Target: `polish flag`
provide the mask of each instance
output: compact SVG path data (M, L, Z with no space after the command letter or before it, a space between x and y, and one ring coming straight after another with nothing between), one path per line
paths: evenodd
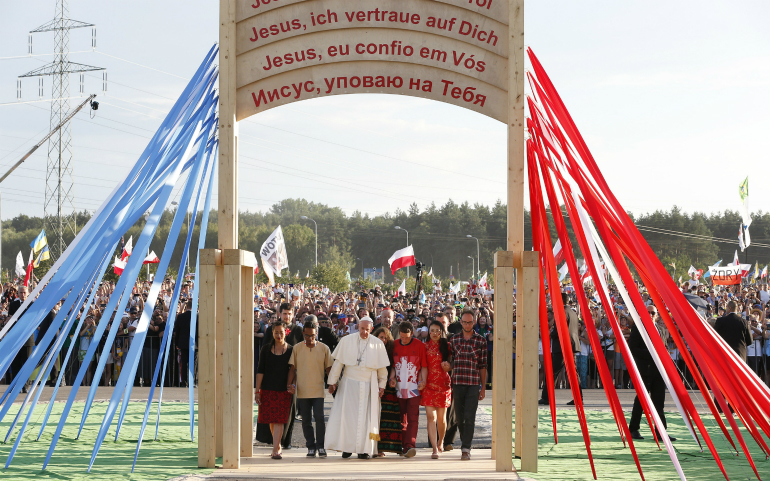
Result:
M398 269L409 266L415 266L415 260L413 247L410 245L406 247L397 251L392 255L388 261L391 269L393 275Z
M752 266L751 264L740 264L740 265L742 272L742 277L744 278L748 277L749 274L751 270Z
M555 259L555 263L557 266L563 262L565 258L565 254L563 249L561 243L560 239L557 240L553 247L553 254Z
M127 264L127 260L122 260L115 256L114 264L113 265L114 269L114 273L117 275L121 275Z
M29 261L26 268L26 272L24 282L24 286L27 287L32 274L33 268L33 263L34 259L33 254L34 251L31 251Z
M152 250L148 256L143 260L143 265L150 264L155 264L159 263L159 259L157 255Z
M133 247L132 244L132 236L131 236L126 244L123 249L121 256L121 261L126 261L127 258L131 255Z

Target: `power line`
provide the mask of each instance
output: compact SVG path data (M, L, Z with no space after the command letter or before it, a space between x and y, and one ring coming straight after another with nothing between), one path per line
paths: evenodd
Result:
M652 233L683 237L692 239L694 238L700 240L709 240L715 242L728 243L736 245L740 245L738 241L710 236L680 232L646 226L637 226L638 229L647 231ZM751 246L770 248L770 244L752 242Z

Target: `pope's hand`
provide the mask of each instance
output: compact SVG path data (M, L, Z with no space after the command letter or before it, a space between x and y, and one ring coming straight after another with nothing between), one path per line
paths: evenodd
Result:
M334 394L334 391L335 393L337 387L336 384L334 384L329 386L328 391L330 394Z
M380 399L382 397L384 393L384 389L383 388L379 388L379 395Z

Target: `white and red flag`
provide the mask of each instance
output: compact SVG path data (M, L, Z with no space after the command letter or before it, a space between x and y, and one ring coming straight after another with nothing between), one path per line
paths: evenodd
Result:
M159 258L158 257L154 252L155 251L151 251L143 261L143 265L150 264L156 264L160 262Z
M132 242L132 236L131 236L128 241L125 245L122 252L121 257L121 261L126 261L126 260L131 254L133 249Z
M116 256L115 255L114 265L113 263L114 273L117 275L121 275L127 264L127 260L122 260Z
M393 275L398 269L409 266L413 266L416 264L412 244L406 247L397 251L392 255L388 261L391 269Z
M741 269L742 273L742 277L748 277L749 274L751 270L752 266L751 264L740 264Z
M34 250L31 250L29 261L27 265L26 270L24 282L24 286L27 287L32 274L33 269L34 255L33 256Z
M709 268L710 272L710 276L714 285L740 285L742 274L742 270L740 265L735 266L713 266Z

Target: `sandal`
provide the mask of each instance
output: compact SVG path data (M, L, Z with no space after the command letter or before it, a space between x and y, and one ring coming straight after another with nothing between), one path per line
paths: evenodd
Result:
M282 458L282 457L281 453L276 453L271 455L271 459L277 460L281 460Z
M439 459L440 457L438 453L434 453L431 455L431 459Z
M372 457L381 458L385 457L385 453L383 452L379 452Z

